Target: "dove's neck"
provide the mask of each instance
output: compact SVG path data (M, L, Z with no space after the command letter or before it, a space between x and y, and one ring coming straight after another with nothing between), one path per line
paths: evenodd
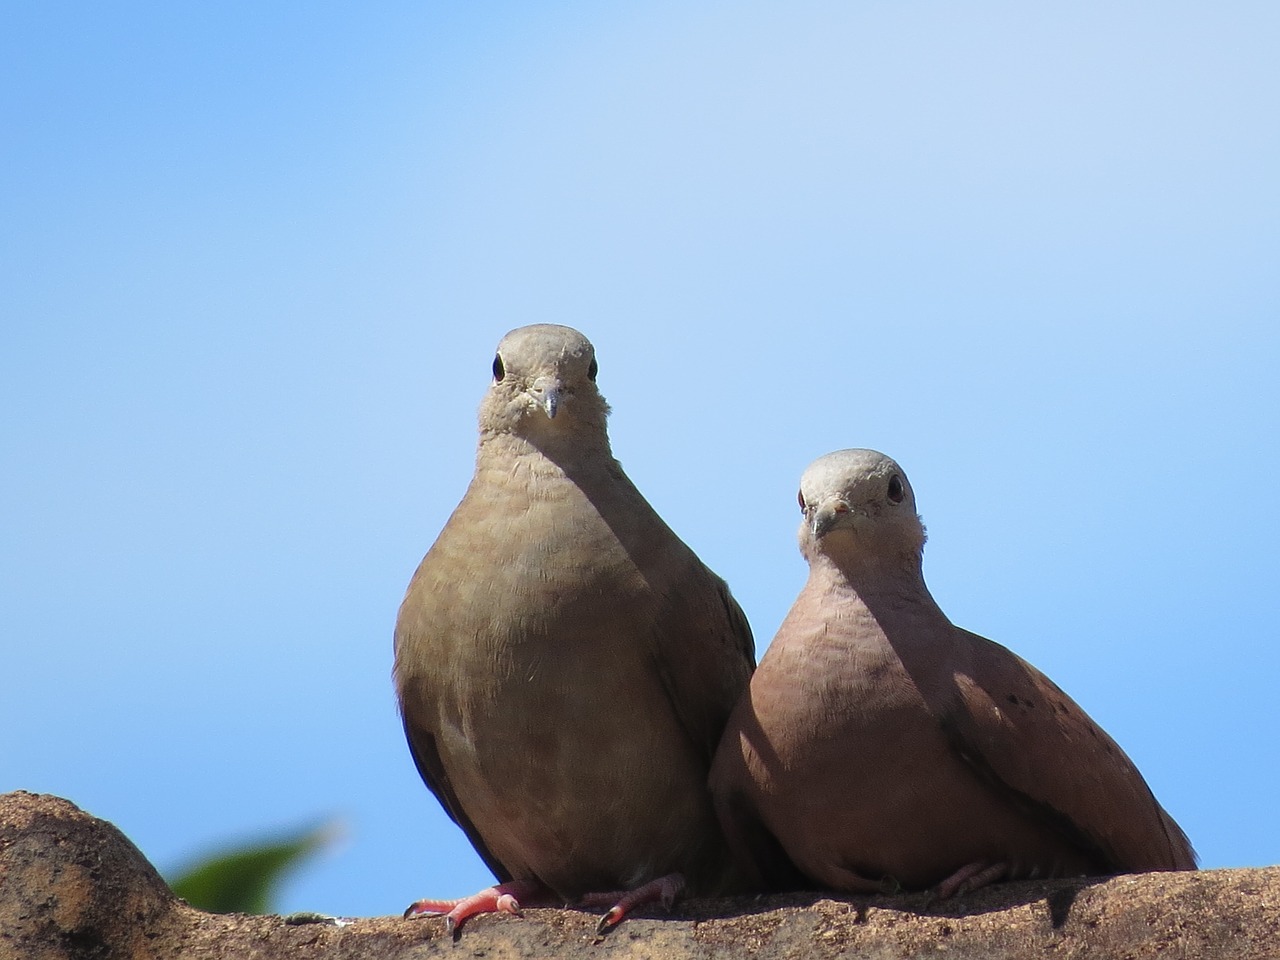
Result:
M822 624L825 636L865 663L896 663L929 703L947 703L953 695L952 656L949 641L956 630L934 601L924 583L918 562L893 566L841 564L822 554L811 560L810 577L802 594L803 606L814 620Z
M545 430L537 432L482 431L477 452L477 468L482 469L490 465L506 470L514 469L536 475L566 475L572 478L592 476L596 473L617 470L607 435L601 432L582 429L562 429L557 431Z
M909 624L916 628L922 621L947 620L924 584L919 555L881 556L869 561L861 558L833 557L821 551L809 557L810 573L808 588L828 597L827 602L838 606L851 605L865 609L888 635Z

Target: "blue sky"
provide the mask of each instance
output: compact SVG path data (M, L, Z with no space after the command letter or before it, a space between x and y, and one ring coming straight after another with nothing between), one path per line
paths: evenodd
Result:
M793 494L805 465L830 449L868 445L895 456L910 474L930 535L925 576L952 620L1014 648L1065 687L1128 750L1211 867L1279 863L1276 567L1280 325L1280 9L1271 3L797 3L329 4L10 4L0 41L0 571L0 788L56 792L116 823L164 870L220 843L337 817L345 839L287 887L284 907L360 915L396 913L414 898L470 893L489 875L419 781L402 741L389 682L392 622L407 579L462 494L472 467L475 412L499 337L525 322L568 322L595 341L616 455L661 514L735 590L764 648L804 579Z

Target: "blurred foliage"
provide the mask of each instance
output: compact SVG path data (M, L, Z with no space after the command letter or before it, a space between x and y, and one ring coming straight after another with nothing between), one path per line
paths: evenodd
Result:
M195 907L209 912L261 914L276 912L274 903L278 888L284 877L312 855L335 839L338 831L335 824L326 824L283 837L246 844L219 852L166 879L175 894Z

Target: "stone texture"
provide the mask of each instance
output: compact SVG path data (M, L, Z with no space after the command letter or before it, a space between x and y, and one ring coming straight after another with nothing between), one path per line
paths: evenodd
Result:
M552 957L667 958L863 958L883 960L930 957L969 958L1192 958L1250 960L1280 957L1280 867L1003 884L945 903L931 904L927 895L838 898L815 894L689 902L668 917L653 914L629 919L604 939L594 937L595 914L573 910L528 910L524 919L485 915L469 922L456 943L444 937L442 919L369 918L340 923L303 917L210 916L175 899L151 865L117 829L59 798L19 792L0 796L0 960L231 960L357 960L446 957L491 960Z

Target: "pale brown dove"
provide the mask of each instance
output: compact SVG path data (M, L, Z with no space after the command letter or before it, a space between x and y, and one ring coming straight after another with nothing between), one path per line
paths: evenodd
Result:
M1040 672L1001 645L954 626L931 597L921 571L925 533L907 476L891 458L872 450L835 451L815 461L802 476L800 547L810 566L809 576L729 722L710 779L726 835L766 885L794 886L793 866L818 885L851 892L934 888L943 897L1001 879L1195 869L1195 855L1183 832L1158 803L1134 764L1080 707Z
M568 326L534 325L511 331L499 344L491 384L480 408L478 453L472 483L410 582L396 625L394 677L405 731L421 776L502 884L460 901L419 900L408 914L448 912L451 930L473 914L555 899L614 904L600 924L604 930L638 902L672 898L684 886L701 895L721 891L735 876L731 855L718 826L705 778L725 723L755 667L750 626L726 587L664 523L613 459L606 430L607 405L596 386L597 364L591 342Z

